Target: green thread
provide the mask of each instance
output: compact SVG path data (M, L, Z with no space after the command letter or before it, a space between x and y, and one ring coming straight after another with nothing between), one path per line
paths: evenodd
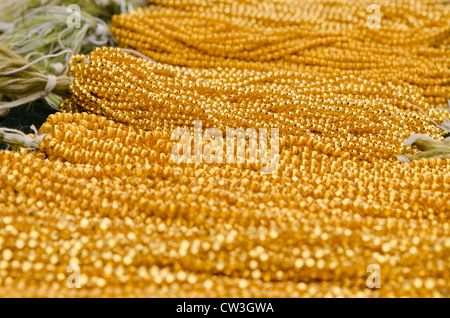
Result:
M78 4L83 11L90 14L90 15L98 17L106 21L112 17L112 15L130 11L134 8L141 6L146 6L149 2L146 0L78 0L77 1L71 0L2 0L0 3L0 21L7 23L12 23L17 19L23 17L25 11L31 9L43 6L57 5L66 6L73 4Z
M35 150L39 149L39 142L49 133L41 134L39 135L37 130L34 125L30 127L34 134L31 138L21 131L14 129L4 128L0 128L0 141L10 146L22 147L31 150L35 151Z
M53 75L46 75L35 66L27 61L22 57L8 49L8 48L0 44L0 94L6 96L22 98L31 98L32 95L41 94L38 98L46 96L51 92L62 97L69 93L69 86L72 80L66 75L55 76ZM11 107L11 105L15 105L14 101L9 103L0 103L0 111Z
M431 140L422 137L416 140L413 144L418 147L421 151L413 155L409 154L404 154L398 157L398 159L404 162L410 162L414 160L418 160L426 158L450 158L450 138L448 138L444 141L434 140L430 138Z
M426 135L420 134L416 134L403 141L405 145L414 145L422 150L413 155L409 154L402 154L397 157L400 161L410 163L411 161L418 160L426 158L450 158L450 137L445 138L444 141L436 140ZM450 120L446 117L440 125L435 123L435 125L450 134ZM445 109L450 111L450 100L448 100L449 109ZM429 116L425 114L427 117Z
M75 54L84 54L89 52L97 46L110 46L114 45L113 37L106 22L83 11L80 12L80 28L69 28L67 24L69 16L65 6L46 6L27 10L24 14L23 18L16 20L13 28L5 33L2 43L18 55L20 55L30 62L42 56L56 53L69 49ZM46 73L54 74L55 70L53 66L58 63L67 64L63 56L58 56L38 63L37 68Z
M75 3L80 7L80 28L68 28L67 21L73 12L67 10L67 6L74 4L73 0L7 0L0 4L0 32L5 31L0 38L0 43L7 47L13 52L23 57L25 61L31 62L44 56L55 55L48 58L43 59L26 73L17 74L12 78L0 80L0 85L7 85L0 88L0 101L7 97L22 97L27 94L26 89L30 88L34 92L39 91L48 80L48 73L60 77L67 64L65 56L57 54L69 48L75 54L84 54L88 53L98 46L115 46L115 42L109 28L111 17L122 12L126 12L149 3L145 0L80 0ZM58 94L59 86L50 94L43 96L48 104L55 109L59 111L59 106L62 101L61 95ZM5 116L8 110L3 107L0 111L0 117ZM36 78L31 77L32 73L38 74L37 69L43 73ZM1 63L6 63L5 56L1 56ZM58 80L62 84L67 81L62 79ZM25 79L20 77L26 75Z

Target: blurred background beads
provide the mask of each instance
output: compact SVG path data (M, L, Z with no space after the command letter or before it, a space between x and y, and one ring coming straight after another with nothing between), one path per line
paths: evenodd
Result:
M111 30L119 44L142 52L157 62L196 68L226 67L272 71L288 70L317 75L326 78L353 75L383 83L409 83L418 88L427 101L435 106L444 106L450 94L450 62L448 55L450 32L450 6L443 0L416 0L396 1L384 0L376 2L380 9L380 28L370 27L369 22L375 11L369 10L374 3L370 0L350 0L335 2L323 0L255 0L249 1L233 0L189 1L155 0L149 7L113 17Z

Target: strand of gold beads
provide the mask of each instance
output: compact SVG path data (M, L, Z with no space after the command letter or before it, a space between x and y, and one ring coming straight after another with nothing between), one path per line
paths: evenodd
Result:
M247 1L234 0L194 1L156 0L153 5L113 17L111 30L121 46L138 50L158 62L194 68L211 68L224 67L271 71L288 70L330 78L352 75L367 79L375 79L381 83L409 83L421 89L428 102L443 107L450 94L448 47L450 35L450 6L444 1L419 0L397 1L377 1L380 8L380 28L368 27L373 12L367 11L372 1L341 1L337 3L325 0Z
M393 164L379 158L372 163L340 159L315 151L309 146L297 147L290 144L291 139L280 141L282 148L279 170L273 175L261 175L256 167L213 164L175 164L169 160L148 160L146 151L168 156L169 152L156 140L167 140L167 132L144 132L95 115L58 113L50 116L39 133L50 133L41 141L39 153L1 151L0 157L2 164L0 179L0 243L2 251L0 263L0 294L12 296L121 296L242 297L403 296L444 296L447 289L450 240L450 225L448 220L450 180L449 160L434 159L417 161L409 165ZM382 288L373 290L366 288L367 264L379 264L383 275ZM68 264L80 264L83 288L75 290L66 287ZM141 159L119 164L110 161L106 155L123 157L122 148L134 150ZM77 154L67 157L65 148L56 145L78 145L87 140L81 151L91 153L87 160Z
M312 139L317 148L330 143L329 153L342 152L343 156L371 160L375 157L396 160L395 156L408 150L402 144L403 140L416 133L424 133L438 140L444 133L419 111L406 102L405 98L422 108L439 122L447 113L443 110L436 110L423 99L411 85L383 85L351 76L327 80L295 72L283 71L269 73L249 70L205 70L186 69L150 62L142 58L137 58L116 48L98 48L88 55L76 56L71 61L70 74L74 79L70 87L70 93L60 108L65 111L89 111L128 125L146 130L162 130L171 132L177 127L193 128L194 120L202 120L203 128L213 127L221 129L225 135L225 128L279 128L281 136Z

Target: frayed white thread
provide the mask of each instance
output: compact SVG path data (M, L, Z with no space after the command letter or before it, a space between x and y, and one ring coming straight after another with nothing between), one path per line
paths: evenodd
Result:
M30 126L34 134L34 137L30 137L21 131L15 129L5 128L0 128L0 135L3 142L9 145L16 145L21 146L29 150L35 150L39 149L39 144L42 139L50 133L39 134L35 126Z
M0 111L0 117L4 117L5 116L9 113L9 109L3 109L1 110Z
M109 29L104 21L98 18L95 18L97 25L95 32L84 39L83 42L84 44L91 43L95 45L96 46L101 46L107 44L109 40L108 37L109 33Z
M99 6L105 7L109 5L109 0L94 0L95 4Z
M406 156L402 155L398 155L397 158L399 160L404 163L411 163L411 161Z
M13 28L13 23L0 22L0 33L3 32L7 32Z
M436 109L440 110L444 110L450 112L450 99L447 100L448 106L447 108L443 107L436 107Z
M63 74L65 68L63 64L59 62L55 63L50 64L50 65L54 70L55 71L55 75L62 75L62 72Z
M43 55L42 53L36 52L32 52L28 54L23 58L27 61L31 60L31 57L35 55L39 55L39 57L42 57Z
M7 114L5 110L23 105L45 97L49 95L53 91L56 86L57 82L57 78L52 73L47 76L47 83L43 91L21 98L11 102L6 102L0 103L0 117L4 116ZM68 66L68 63L73 54L72 50L67 49L58 53L43 56L17 69L0 73L0 76L4 76L13 74L22 71L39 62L45 59L59 56L63 54L67 54L66 58ZM68 70L67 66L66 69L62 74L66 74Z
M430 141L435 141L435 140L428 136L424 134L416 134L404 140L403 143L407 146L414 144L418 139L420 139Z
M0 76L4 76L13 74L24 70L41 61L41 60L50 58L57 57L64 54L68 54L68 57L65 59L69 60L73 54L72 50L68 49L65 50L58 53L47 55L41 57L33 61L28 64L21 67L20 68L9 71L3 72L0 73Z
M116 2L120 7L121 14L122 13L126 13L128 12L127 7L126 1L124 0L114 0L115 4Z
M450 133L450 120L448 118L444 118L443 122L440 124L447 130L445 131L449 131Z
M419 107L411 103L405 99L402 98L402 100L411 106L415 107L417 109L421 112L435 125L439 128L445 131L450 132L450 128L438 124L428 115ZM398 96L400 96L401 95L394 91L394 93Z

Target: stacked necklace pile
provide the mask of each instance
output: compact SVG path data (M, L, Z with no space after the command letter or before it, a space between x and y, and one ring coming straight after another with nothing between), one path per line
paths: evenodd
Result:
M446 110L437 109L450 94L448 48L450 6L434 1L381 1L385 26L377 30L366 29L365 1L255 1L212 1L158 0L158 5L114 17L112 31L122 45L140 51L154 61L114 48L98 48L89 54L72 56L68 74L71 82L60 108L63 112L51 115L40 129L38 149L34 152L24 149L0 151L0 296L248 297L448 297L450 253L450 159L438 158L402 163L395 158L400 153L417 151L401 142L415 133L442 140L444 133L413 105L419 107L437 122L446 117ZM273 174L261 174L262 160L258 155L253 162L176 162L172 151L179 141L172 134L181 127L191 133L189 143L195 144L194 121L202 120L203 129L216 128L224 134L227 128L279 130L279 161ZM370 268L378 268L380 276L372 282ZM249 159L249 140L245 140L245 159ZM201 142L202 151L210 146L205 138ZM78 282L81 288L73 288L71 279ZM72 277L69 268L80 269Z
M42 296L259 297L311 297L444 296L448 286L448 252L450 245L448 216L450 181L450 160L435 159L416 161L409 165L378 160L372 163L355 161L324 155L311 147L292 144L290 139L280 139L281 162L276 174L262 175L258 164L176 164L170 160L170 133L144 132L95 115L58 113L50 116L40 133L50 133L40 142L41 151L36 154L9 151L1 153L2 241L2 293L12 296ZM367 267L373 264L381 267L381 289L367 288ZM81 270L80 289L68 289L66 267L75 263Z
M228 71L187 69L154 63L124 53L119 49L107 49L101 48L86 56L81 55L72 58L71 74L74 78L70 94L61 107L65 111L89 111L132 126L148 130L173 130L178 127L193 127L195 120L202 120L203 128L214 127L225 131L226 127L237 128L279 128L282 135L290 135L294 138L312 137L317 150L329 143L329 153L341 153L347 157L370 160L374 157L396 160L396 155L404 151L402 141L415 133L425 133L436 139L444 133L430 123L428 119L402 99L408 93L402 86L386 85L350 76L327 80L296 72L283 71L267 72L248 70L238 70ZM408 98L421 106L434 117L443 118L445 111L432 109L418 94Z

